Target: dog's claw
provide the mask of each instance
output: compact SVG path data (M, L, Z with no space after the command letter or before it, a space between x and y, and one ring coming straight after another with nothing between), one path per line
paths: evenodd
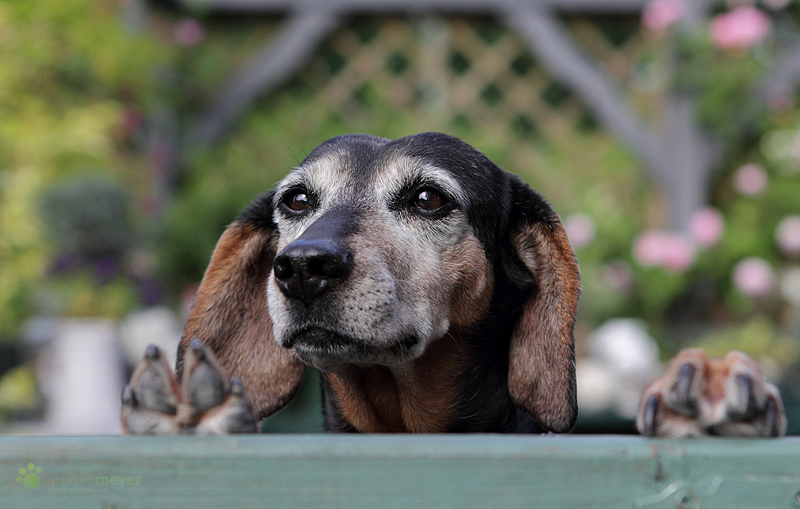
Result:
M236 396L243 396L244 390L241 381L237 378L231 378L231 388L230 393Z
M157 346L153 344L149 344L146 349L144 357L149 360L154 361L159 359L161 355L161 351Z
M754 393L754 383L750 376L746 375L735 375L735 385L738 389L729 413L732 419L741 421L748 420L754 417L758 411L758 407Z
M770 397L767 400L765 411L765 427L769 436L774 437L778 437L782 435L782 430L780 420L782 416L782 412L778 403L774 398Z
M134 406L137 404L133 392L132 388L130 384L126 384L123 388L121 396L122 405Z
M229 386L223 371L212 352L206 348L198 338L194 338L190 344L190 348L187 354L183 383L184 399L194 408L195 412L199 414L223 403L229 391Z
M691 364L687 363L680 368L675 381L667 396L667 403L672 409L691 417L696 416L698 411L695 396L692 392L692 385L697 369Z
M196 337L191 339L189 344L191 352L199 359L203 359L205 355L206 350L204 345L199 338Z
M644 408L643 419L643 428L642 432L645 436L652 437L656 435L656 419L659 402L658 396L652 396L647 401Z
M185 369L182 387L178 382L164 355L156 345L148 345L142 360L122 392L122 410L121 414L123 431L128 434L219 434L256 432L255 420L247 402L241 382L235 379L229 384L225 373L213 354L200 340L195 338L191 341L184 360Z

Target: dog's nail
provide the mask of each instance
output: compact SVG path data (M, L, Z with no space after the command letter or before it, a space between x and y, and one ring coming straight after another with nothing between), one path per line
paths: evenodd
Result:
M232 395L238 396L242 396L244 392L243 386L241 381L237 378L232 378L230 382L230 391Z
M658 405L658 396L653 396L646 402L643 417L643 435L650 437L655 437L655 430Z
M737 375L735 379L738 392L738 407L735 412L739 418L745 419L753 416L757 410L757 406L753 390L753 381L748 375Z
M146 349L145 354L145 358L151 361L158 360L161 356L161 352L159 348L154 344L149 344Z
M780 431L778 421L778 409L776 401L772 397L768 397L765 410L765 426L770 437L780 437Z
M123 388L121 395L121 400L123 405L136 406L136 401L135 396L132 387L127 383Z
M203 359L205 356L205 346L199 338L195 337L190 342L190 347L194 355L199 359Z

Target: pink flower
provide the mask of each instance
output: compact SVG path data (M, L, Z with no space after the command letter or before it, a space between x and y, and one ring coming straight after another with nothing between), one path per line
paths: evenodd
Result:
M640 265L648 267L662 266L672 272L682 272L689 268L693 262L695 253L690 242L685 236L677 233L652 230L643 233L634 241L633 256Z
M721 49L725 50L751 47L763 40L769 33L771 29L771 23L769 17L762 11L755 7L746 5L716 16L711 20L709 29L712 42Z
M655 230L648 230L639 235L634 241L633 250L633 258L641 265L647 267L652 267L660 265L663 261L663 257L665 241L663 232Z
M707 248L716 244L721 238L724 228L724 220L719 211L713 208L705 208L695 212L691 218L688 226L689 232L693 240L699 245Z
M737 169L734 175L734 187L742 194L751 196L760 194L766 187L768 180L767 172L760 166L756 164L746 164Z
M680 273L688 269L693 263L695 254L692 246L688 239L683 235L675 233L666 233L665 251L663 257L663 266L671 272Z
M205 38L205 32L202 26L197 20L190 18L185 18L176 23L173 29L173 35L178 43L184 46L193 46L199 44Z
M643 11L642 22L647 29L656 32L663 32L667 30L681 18L685 10L683 0L654 0L646 5Z
M565 220L564 225L566 231L571 242L575 248L580 248L586 246L594 239L596 232L595 224L589 216L581 213L577 213L572 215Z
M800 256L800 215L792 215L784 218L778 224L775 233L775 239L781 251L790 256L796 257Z
M742 260L733 268L733 283L740 292L751 297L763 297L769 295L774 285L775 279L775 274L773 269L767 261L758 257L751 257Z

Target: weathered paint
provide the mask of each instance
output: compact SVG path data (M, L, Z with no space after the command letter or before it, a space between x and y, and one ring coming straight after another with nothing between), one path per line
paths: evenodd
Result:
M800 507L800 437L769 440L650 440L639 437L604 435L576 436L442 435L252 435L235 437L0 437L0 506L5 507L105 507L109 508L294 507L544 507ZM31 489L15 479L31 462L41 469L39 487Z

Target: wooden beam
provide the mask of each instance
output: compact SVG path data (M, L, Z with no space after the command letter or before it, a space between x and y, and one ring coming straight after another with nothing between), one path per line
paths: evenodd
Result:
M269 40L260 51L233 76L205 113L190 128L188 139L189 145L214 143L225 132L258 97L265 96L290 78L306 61L307 57L329 33L339 26L340 18L332 12L324 11L304 10L294 14L283 23L278 33Z
M658 143L639 119L637 115L627 104L622 93L610 77L599 67L591 62L577 46L553 11L543 7L529 7L509 10L503 19L511 30L519 34L529 51L543 64L550 74L576 93L587 107L607 129L642 157L655 178L660 181L663 177L655 167L660 157Z
M399 435L250 435L235 437L0 437L0 463L6 479L0 484L0 498L4 507L114 508L295 507L391 508L396 507L612 507L796 507L800 498L800 437L769 440L655 440L625 436ZM14 479L32 463L40 484L31 489Z
M379 14L388 12L407 13L411 11L435 11L444 14L490 13L505 8L539 6L556 9L561 13L637 14L649 0L178 0L177 3L185 9L197 12L240 14L283 14L291 11L315 9L345 13Z

